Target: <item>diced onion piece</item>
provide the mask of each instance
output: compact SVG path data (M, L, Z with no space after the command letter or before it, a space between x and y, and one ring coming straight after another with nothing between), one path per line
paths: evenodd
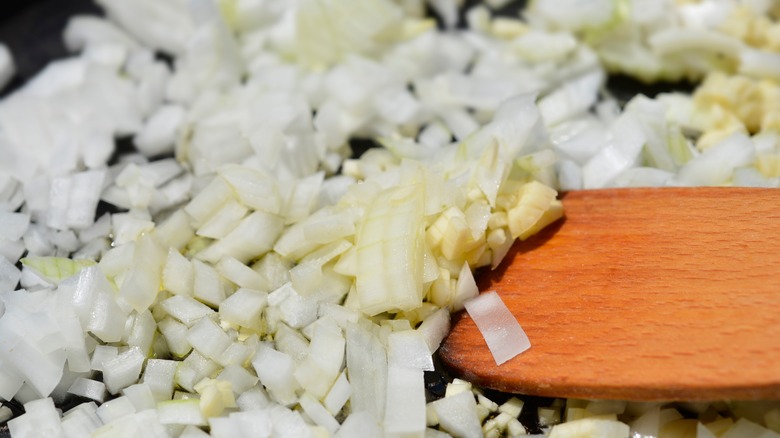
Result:
M334 436L336 438L360 438L370 436L381 436L382 432L375 418L369 413L365 411L353 411L344 421L340 428Z
M15 241L21 239L29 227L31 218L29 214L0 211L0 239L3 239Z
M227 184L223 178L218 177L211 180L211 182L199 192L193 198L183 209L194 221L193 225L199 227L226 202L233 197L234 192L231 186Z
M227 349L231 342L229 336L213 321L209 318L203 317L188 330L187 338L188 342L199 352L210 359L215 360Z
M237 407L234 394L229 381L217 380L215 379L205 378L194 386L195 391L200 395L200 405L201 411L205 417L209 418L219 416L223 413L226 408L232 408Z
M156 403L151 388L145 383L139 383L123 389L122 394L129 399L135 408L136 412L140 412L149 409L155 409Z
M15 289L22 275L20 270L13 264L4 257L0 256L0 293L10 291ZM0 309L0 316L3 312Z
M160 289L162 273L166 258L165 252L155 237L147 234L141 237L136 244L133 256L133 267L123 281L119 294L129 302L137 312L148 309L155 300Z
M53 178L49 195L49 211L47 215L47 225L55 229L86 228L93 223L96 210L107 174L106 170L91 170L73 174L67 177Z
M119 353L119 349L117 347L106 345L98 345L92 354L91 363L91 369L98 371L103 371L103 364L117 357Z
M726 183L732 176L735 168L752 163L755 159L755 148L749 137L743 133L737 132L708 149L703 153L687 162L680 170L677 179L682 185L716 185Z
M174 248L169 248L168 255L162 273L162 286L171 293L178 295L192 295L193 291L194 268L191 261Z
M446 309L439 309L424 319L417 330L423 335L430 351L435 352L443 340L449 332L450 328L450 312Z
M245 263L268 252L273 246L283 228L283 223L279 216L260 211L256 211L240 221L237 227L224 237L197 254L198 258L211 263L217 263L222 257L229 256Z
M309 347L308 355L297 367L293 375L298 383L310 393L320 399L324 399L333 384L339 376L344 358L346 342L340 328L331 321L324 319L317 322L314 326L314 330Z
M393 436L410 436L421 435L425 429L426 423L426 417L423 370L419 369L390 366L388 370L387 381L387 397L384 418L384 433Z
M196 232L197 235L215 239L219 239L227 235L230 231L236 227L245 216L249 210L237 201L229 200L218 209Z
M9 421L8 425L11 435L20 437L37 435L42 436L62 436L62 429L60 417L50 397L24 403L25 414Z
M684 51L711 51L723 56L734 57L738 57L743 46L740 41L735 38L725 34L709 30L691 29L667 29L654 34L648 41L653 50L660 54L669 54Z
M228 286L215 269L210 265L197 260L193 260L194 271L193 288L193 297L206 304L213 307L218 307L221 302L226 298Z
M174 105L167 105L159 108L150 116L141 130L134 139L134 142L140 152L149 157L157 156L163 154L172 152L176 137L177 131L180 127L185 116L185 112L184 108Z
M337 415L342 409L351 396L352 390L349 382L347 378L347 374L345 369L340 375L329 391L323 402L323 404L328 411L333 415Z
M423 230L424 193L420 183L403 186L379 194L371 205L357 234L357 268L356 287L361 309L368 314L373 315L390 310L410 310L420 305L422 300Z
M155 359L149 359L144 370L142 382L149 386L154 399L159 400L170 400L173 394L175 373L178 362L173 360Z
M134 383L138 380L145 360L145 356L138 347L133 347L109 361L103 363L103 379L107 389L112 394L117 394L121 389Z
M171 400L159 402L157 406L157 412L159 417L159 421L163 424L191 425L200 426L204 426L208 423L201 412L199 399L195 399L175 400Z
M62 426L65 436L91 436L93 432L102 426L102 422L96 413L97 405L93 402L83 403L71 409L64 414L62 420Z
M273 399L280 404L287 405L294 403L297 398L295 392L298 386L293 375L295 367L293 359L288 355L277 351L269 347L261 347L255 356L252 360L252 364L260 381L268 390Z
M557 194L554 190L538 182L534 181L523 185L519 191L517 203L508 212L509 227L513 237L527 238L532 234L535 226L549 209Z
M556 425L552 429L549 436L551 438L576 437L583 437L596 436L606 438L614 438L625 437L629 435L629 425L618 421L601 419L587 418L572 421Z
M227 382L230 384L230 387L234 394L241 394L251 389L257 384L258 380L256 376L241 365L232 364L225 367L219 375L218 375L216 380Z
M388 347L388 358L390 366L397 366L421 369L427 371L433 371L434 369L432 356L423 333L416 330L404 330L389 334L387 339Z
M482 436L482 429L480 424L480 420L477 416L477 406L474 395L469 391L465 391L452 396L447 397L434 401L429 405L437 415L439 424L443 430L454 436L478 438Z
M186 325L179 322L170 317L168 317L158 322L158 327L166 342L169 350L174 358L181 358L186 356L192 349L192 347L186 339L188 329Z
M279 191L278 182L272 175L262 171L241 166L226 166L220 170L220 174L224 179L235 191L236 195L244 205L253 209L275 214L280 214L282 201Z
M300 397L299 402L304 412L318 425L322 426L331 434L335 433L339 426L338 422L325 408L317 399L308 392L304 392L304 394Z
M454 311L462 310L464 302L477 296L479 292L477 285L470 267L468 263L464 263L459 274L452 299L452 307Z
M267 298L268 294L250 289L241 288L225 300L220 303L219 308L219 312L220 318L224 321L244 327L260 330L262 326L261 315L267 304Z
M99 406L96 412L101 421L105 424L109 424L123 417L129 416L136 412L135 406L134 406L129 398L125 396L120 396L104 403Z
M465 308L477 326L484 338L497 364L500 365L516 356L531 347L529 339L518 322L495 291L490 291L481 294L477 297L465 303Z

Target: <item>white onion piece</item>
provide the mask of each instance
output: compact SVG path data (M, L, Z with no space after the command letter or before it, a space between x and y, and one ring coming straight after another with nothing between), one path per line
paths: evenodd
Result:
M721 56L738 57L743 47L742 42L735 38L724 33L719 33L714 31L697 29L668 29L656 33L650 37L648 41L653 50L660 54L669 54L682 51L688 51L692 52L703 51L713 51Z
M268 293L242 288L239 289L225 300L220 303L219 308L219 312L220 318L224 321L244 327L260 329L261 319L261 315L267 304L268 300Z
M167 425L172 424L186 425L205 426L207 423L201 412L199 400L195 398L183 400L169 400L161 402L157 404L157 411L160 423Z
M348 380L346 370L341 373L336 381L333 385L324 399L323 404L328 411L333 415L337 415L342 409L350 398L352 393L352 389Z
M336 420L322 405L317 399L308 392L304 392L304 394L300 397L299 402L303 410L316 424L325 428L331 435L337 431L340 425Z
M70 18L63 33L63 37L66 48L72 52L84 50L90 47L108 44L114 45L118 45L129 50L136 50L140 49L140 45L113 23L105 19L93 16L81 15Z
M739 132L730 136L708 149L700 155L692 159L681 168L675 180L677 184L694 186L699 185L717 185L726 183L732 176L735 168L748 165L755 160L755 148L749 137Z
M258 381L257 377L241 365L232 364L225 367L217 377L217 380L229 382L232 390L236 394L241 394L254 387Z
M117 357L119 353L119 349L117 347L108 345L97 345L95 349L92 354L91 361L91 369L97 371L103 371L103 364Z
M780 57L775 53L755 50L746 48L741 51L739 70L740 73L758 78L770 78L774 80L780 79Z
M106 396L106 385L102 382L95 380L87 379L80 377L75 380L68 390L69 393L94 400L99 403L102 403Z
M156 410L151 409L124 416L116 420L97 429L91 436L94 438L129 438L141 436L156 437L165 437L168 433L167 429L161 424Z
M256 386L239 395L236 401L241 411L260 411L271 405L271 401L268 395L261 386Z
M404 330L392 333L387 337L388 351L388 361L391 366L414 368L433 372L434 368L432 356L423 333L416 330Z
M93 402L83 403L66 412L63 416L62 421L62 428L66 437L82 437L91 436L93 432L102 426L102 422L96 413L97 405Z
M55 61L47 65L41 72L28 82L25 85L22 90L23 93L40 97L51 97L69 90L76 89L84 84L87 73L88 65L83 59L77 58L68 59Z
M144 370L142 382L148 385L154 398L159 401L171 399L173 394L175 373L178 362L173 360L155 359L148 359Z
M346 362L353 391L351 402L354 413L363 411L370 415L375 421L380 421L384 416L388 381L387 370L388 365L385 347L375 334L363 325L359 324L349 324L346 333Z
M519 37L512 42L512 47L519 55L525 59L533 62L548 61L559 61L568 56L577 49L578 44L575 38L569 33L555 33L531 31Z
M106 176L106 172L101 170L76 173L68 177L55 178L52 182L49 197L49 212L47 218L47 225L53 228L61 229L76 228L85 228L92 225L100 195Z
M393 436L410 436L421 435L425 429L426 423L425 395L423 370L419 369L394 366L389 366L387 374L387 395L384 419L384 433Z
M518 322L495 291L489 291L481 294L475 298L466 302L465 307L468 313L472 318L483 336L497 364L500 365L531 347L529 339Z
M187 337L188 342L199 352L205 356L214 360L220 356L228 347L231 341L228 335L213 321L209 318L201 318L198 322L191 327L188 332Z
M166 257L166 254L157 240L152 235L144 234L137 241L133 255L133 266L129 271L123 281L120 290L120 295L137 311L147 310L155 300L159 291L159 286Z
M582 3L576 0L556 0L537 3L535 13L540 14L556 26L572 31L581 29L586 27L595 28L609 21L612 17L617 6L612 0L602 0L586 3Z
M261 383L268 389L269 393L277 403L284 405L288 405L295 402L297 398L295 391L299 387L293 375L295 367L293 359L288 355L266 346L260 348L255 356L252 360L252 364Z
M154 409L156 403L150 387L145 383L139 383L127 387L122 390L123 396L128 398L137 412L139 412L150 409Z
M63 432L59 414L55 408L52 398L43 398L38 400L28 402L24 404L25 414L9 421L8 425L11 435L15 437L50 436L62 436Z
M123 388L136 382L140 375L145 360L145 356L138 347L133 347L125 352L120 354L115 358L103 364L103 379L107 389L112 394L116 394Z
M455 436L467 438L478 438L482 436L482 429L480 420L477 416L477 406L474 395L469 391L465 391L452 396L449 396L430 403L430 408L436 413L439 423L443 430Z
M193 294L194 276L194 268L192 262L184 256L178 251L173 248L169 248L168 255L162 273L162 286L170 292L176 295L189 296Z
M0 293L15 289L21 277L21 271L13 264L3 257L0 257ZM0 311L0 315L2 315L3 311Z
M372 203L357 234L357 269L356 286L361 308L365 312L372 315L393 309L410 310L420 305L422 300L422 277L423 245L420 241L424 238L423 227L424 197L419 183L412 183L380 193Z
M272 247L283 227L282 221L278 216L260 211L256 211L239 222L238 226L224 237L199 253L196 257L211 263L216 263L226 255L245 263L268 252Z
M0 380L0 397L5 400L11 400L18 392L24 383L24 378L9 368L4 362L0 362Z
M138 40L150 47L160 50L169 54L179 54L184 48L187 40L191 34L193 26L190 15L187 11L184 2L169 2L162 4L152 1L140 2L132 7L121 1L111 0L101 0L97 3L103 7L110 18L124 28Z
M539 100L539 109L545 122L549 126L556 125L575 116L585 113L595 104L598 98L599 92L605 81L605 73L598 68L577 78L568 81L561 87Z
M438 349L443 340L449 332L450 328L450 312L446 309L439 309L424 319L418 328L417 331L421 333L428 345L429 351L434 352Z
M0 351L3 357L3 364L7 369L6 377L11 377L13 382L16 376L22 377L34 393L48 396L57 386L63 375L63 367L65 363L66 355L63 349L64 344L52 317L42 310L22 317L22 310L19 304L12 304L6 300L6 312L0 320ZM37 294L45 299L49 293L44 291ZM11 388L22 389L11 383ZM27 294L26 290L20 292ZM17 393L17 398L21 396Z
M627 169L636 165L643 146L646 142L646 138L636 117L629 113L623 113L610 128L613 140L609 142L582 167L583 183L584 188L603 188L615 177Z
M324 399L333 384L339 376L344 358L346 342L340 328L333 322L327 319L321 319L314 326L307 357L297 366L294 375L297 382L310 393L320 399Z
M160 332L163 336L168 345L168 348L171 354L175 358L181 358L186 356L192 349L192 347L186 339L188 329L186 325L179 322L168 316L157 324Z
M151 351L152 344L157 330L157 324L149 309L138 313L131 314L132 322L126 341L128 346L134 346L139 348L143 351Z
M361 438L369 436L380 436L382 432L375 418L372 417L368 412L362 411L353 411L344 421L340 428L334 436L334 438Z
M193 286L193 297L202 302L212 307L218 307L221 302L225 299L228 293L232 291L227 283L221 278L216 270L210 265L197 260L193 260L194 271Z
M549 438L562 438L576 436L597 436L605 438L616 438L628 436L630 427L626 424L615 420L611 420L596 418L585 418L577 420L563 423L554 426L550 432Z

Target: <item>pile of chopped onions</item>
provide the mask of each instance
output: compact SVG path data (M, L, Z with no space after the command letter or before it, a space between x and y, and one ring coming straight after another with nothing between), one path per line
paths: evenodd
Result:
M507 1L490 1L465 11L466 29L460 28L458 0L397 0L268 2L251 0L97 0L106 16L75 16L62 35L72 57L55 61L0 103L0 397L23 404L25 413L7 422L14 437L37 436L314 436L521 436L531 431L519 421L525 403L516 397L497 403L467 382L455 379L435 400L425 393L425 373L435 370L433 355L450 329L450 313L466 308L477 322L498 364L511 359L532 345L495 293L479 295L473 273L479 267L497 267L516 239L526 239L564 214L556 190L653 185L780 185L780 99L776 11L769 2L744 1L663 2L604 0L585 3L565 0L531 2L522 19L495 15ZM780 406L771 403L647 404L612 401L556 400L532 413L549 436L771 436L780 430ZM610 71L626 72L645 80L707 77L696 93L635 97L623 107L603 89ZM0 87L13 76L13 59L0 44ZM368 137L382 146L352 158L349 141ZM118 138L131 138L136 150L111 161ZM56 408L75 396L84 402L64 413ZM762 39L744 30L751 24L767 31ZM95 216L101 201L117 212ZM425 12L428 6L440 16L442 29ZM3 404L0 422L14 416Z

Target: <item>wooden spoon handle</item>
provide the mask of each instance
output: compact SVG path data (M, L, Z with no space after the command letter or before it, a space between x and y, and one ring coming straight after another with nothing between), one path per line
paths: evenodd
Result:
M467 314L461 314L439 352L455 373L484 386L505 391L548 396L642 400L703 400L780 398L780 190L721 188L667 188L606 190L572 192L563 197L566 218L527 241L517 244L499 269L483 273L479 279L481 290L496 290L528 334L532 349L497 367L477 329Z

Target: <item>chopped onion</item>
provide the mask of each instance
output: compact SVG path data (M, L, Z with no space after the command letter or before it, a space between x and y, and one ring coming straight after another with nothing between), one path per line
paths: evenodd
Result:
M531 347L530 341L517 321L495 291L489 291L481 294L475 298L465 302L465 308L474 321L484 338L497 364L500 365Z
M65 436L511 436L526 434L519 420L522 402L512 399L500 407L470 383L456 380L426 409L423 371L433 370L433 354L449 330L450 313L466 306L501 364L530 346L516 320L494 292L479 296L472 270L489 265L496 268L517 238L525 239L562 216L557 190L656 185L780 185L778 74L772 39L743 29L764 29L771 13L768 2L531 1L520 18L497 15L505 0L491 0L464 13L469 29L457 28L462 0L365 0L270 2L257 0L98 0L106 18L74 16L63 35L72 57L56 61L0 103L0 397L29 404L11 428L24 436L33 432ZM678 410L620 402L567 401L564 422L548 434L763 434L763 426L778 429L780 414L768 408L748 416L743 405L686 405L699 419L682 419ZM709 75L694 95L666 94L634 97L625 106L603 89L606 72L623 72L650 81L696 79ZM99 401L60 414L54 407L70 393ZM383 146L351 159L350 142L368 137ZM537 410L546 428L564 419L559 403ZM118 138L131 138L136 150L112 161ZM0 44L0 85L6 80L8 64ZM705 412L751 418L708 421ZM442 32L425 10L436 11L447 30ZM95 221L99 202L111 204L108 212Z

